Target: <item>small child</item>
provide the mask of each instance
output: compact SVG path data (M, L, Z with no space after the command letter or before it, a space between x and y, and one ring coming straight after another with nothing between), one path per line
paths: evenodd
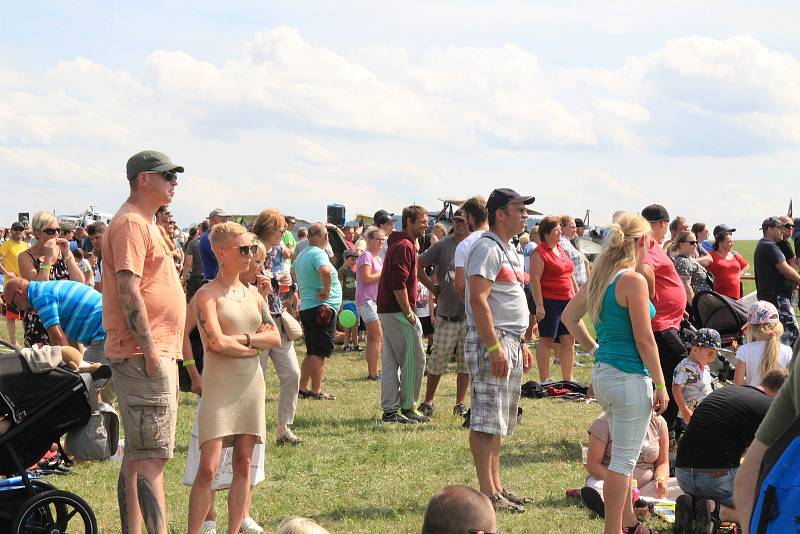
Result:
M356 308L355 302L356 294L356 275L354 268L359 255L356 250L346 250L343 256L344 261L342 266L338 270L338 276L342 290L342 303L340 311L344 309L349 304L348 309L352 310ZM344 343L343 352L349 352L352 344L352 351L360 352L361 349L358 341L358 326L359 322L358 314L356 313L356 322L353 327L345 329L344 334Z
M734 383L740 385L759 386L763 377L771 370L777 368L787 368L792 358L792 348L780 342L784 331L783 326L779 320L778 311L774 305L766 301L757 301L750 308L747 325L745 326L748 342L740 346L736 353L736 365L734 377Z
M688 424L695 408L707 396L712 392L710 371L708 365L716 359L721 346L721 336L715 329L703 328L696 332L691 344L689 356L681 361L675 369L673 376L672 392L674 400L678 407L680 416L684 423Z

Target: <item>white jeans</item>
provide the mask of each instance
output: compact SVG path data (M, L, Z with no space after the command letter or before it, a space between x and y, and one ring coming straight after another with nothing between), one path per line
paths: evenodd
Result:
M275 322L281 333L281 345L260 353L260 363L265 376L267 371L267 359L271 359L279 381L279 388L277 418L277 425L291 425L296 411L298 394L300 371L293 342L286 337L281 320L277 318Z

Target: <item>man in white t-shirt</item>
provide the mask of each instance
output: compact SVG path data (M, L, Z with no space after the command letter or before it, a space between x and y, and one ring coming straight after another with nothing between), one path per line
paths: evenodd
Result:
M488 212L486 206L486 202L482 196L474 196L465 201L460 208L466 218L471 233L459 243L455 250L454 263L455 269L454 286L458 294L464 299L465 294L466 282L464 271L467 255L473 243L485 232L489 230L488 219Z

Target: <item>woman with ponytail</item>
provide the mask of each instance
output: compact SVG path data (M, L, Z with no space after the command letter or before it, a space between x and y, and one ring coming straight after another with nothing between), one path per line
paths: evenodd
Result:
M623 213L616 218L606 237L603 249L595 262L590 280L568 304L562 316L564 323L577 340L596 357L592 381L595 396L607 415L613 447L604 486L605 510L605 534L653 532L636 520L631 501L631 477L645 437L653 408L659 414L663 413L669 401L651 324L655 309L648 299L649 292L646 279L634 270L646 257L651 243L650 226L643 217L632 213ZM591 337L581 319L588 313L595 326L597 333L597 342Z
M791 347L781 344L780 340L784 330L779 318L777 308L771 303L764 301L757 301L751 307L746 327L747 343L739 347L736 353L736 365L734 379L735 384L740 385L759 386L763 377L770 371L777 368L787 369L792 357L792 351Z

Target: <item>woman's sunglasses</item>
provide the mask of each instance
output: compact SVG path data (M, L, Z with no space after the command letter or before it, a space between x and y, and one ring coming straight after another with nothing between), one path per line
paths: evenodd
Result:
M60 233L60 229L56 228L46 228L41 231L47 235L52 236L59 235Z
M687 243L692 245L696 245L697 243L696 239L695 241L691 241L687 240L688 241L683 241L683 243Z
M249 255L256 256L258 249L258 245L246 245L244 246L235 246L229 248L238 248L239 252L240 252L241 256L246 257Z

